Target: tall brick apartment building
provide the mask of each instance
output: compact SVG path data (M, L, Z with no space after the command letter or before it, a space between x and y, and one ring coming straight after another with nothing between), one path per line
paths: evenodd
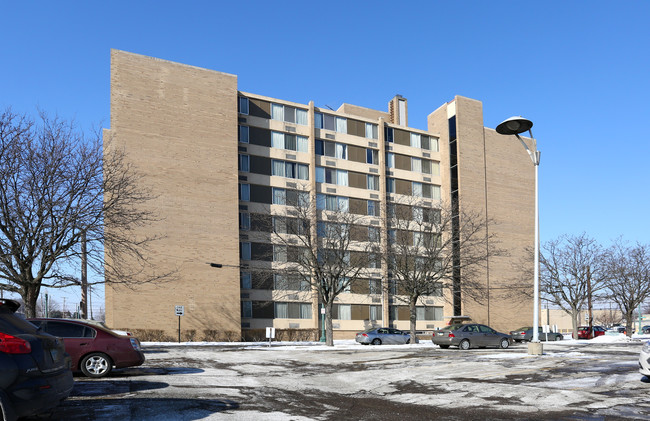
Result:
M474 209L497 223L489 228L509 254L491 258L485 266L483 281L488 295L481 304L465 299L455 305L457 312L504 331L531 322L532 303L511 298L502 293L522 278L519 268L526 246L532 246L534 230L534 170L520 143L483 126L482 102L457 96L428 115L426 131L408 127L408 101L399 95L391 99L385 112L345 103L335 110L239 91L237 76L116 50L111 51L111 120L104 139L114 147L124 148L156 197L150 204L160 221L142 228L142 234L163 236L150 251L159 271L178 269L176 281L159 284L145 284L134 288L106 285L106 320L111 327L138 329L162 329L171 334L177 330L176 305L184 305L183 329L210 329L244 336L247 330L267 327L309 329L321 327L318 300L310 291L295 285L295 291L279 290L273 280L261 282L250 269L257 259L274 260L260 255L252 216L277 212L299 183L305 183L323 199L338 201L366 218L368 229L386 237L386 205L406 196L416 196L432 207L459 196L461 207ZM388 279L387 269L378 265L367 279L340 297L336 305L335 337L347 337L371 323L408 329L408 310L381 287ZM454 304L443 296L423 297L418 312L417 328L425 330L443 326L454 313ZM207 263L220 263L221 269Z

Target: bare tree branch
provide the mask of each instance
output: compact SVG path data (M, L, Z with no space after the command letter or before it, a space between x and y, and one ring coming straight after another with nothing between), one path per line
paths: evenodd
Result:
M147 282L165 278L147 266L144 249L155 238L137 238L132 229L153 220L154 216L138 206L150 199L150 193L139 186L139 176L126 162L124 152L108 149L105 157L101 137L98 133L88 136L76 128L75 124L40 112L38 124L28 117L5 110L0 116L0 288L20 294L24 301L27 316L33 316L41 287L61 288L80 284L79 278L68 271L80 256L82 238L86 238L88 261L91 267L108 282ZM126 268L118 264L126 254L132 256L141 265ZM117 257L104 266L104 248ZM109 222L112 228L109 233L104 230L104 222Z

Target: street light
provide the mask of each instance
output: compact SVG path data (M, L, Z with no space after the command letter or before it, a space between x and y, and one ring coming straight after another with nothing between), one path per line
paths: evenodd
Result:
M515 135L519 140L529 155L534 166L535 174L535 217L534 272L534 302L533 337L528 347L529 354L540 355L544 352L540 340L538 331L539 323L538 319L539 315L539 210L538 187L538 169L540 161L540 153L537 149L536 145L536 141L533 136L531 129L533 125L532 121L518 116L514 116L504 121L496 127L497 133L504 135ZM533 150L530 149L526 143L518 134L528 131L530 137L533 141Z

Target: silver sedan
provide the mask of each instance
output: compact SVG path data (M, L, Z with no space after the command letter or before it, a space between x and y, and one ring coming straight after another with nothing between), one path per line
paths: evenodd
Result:
M432 333L432 342L444 349L452 346L456 346L464 350L474 347L498 347L503 349L508 348L512 340L510 335L498 332L490 327L482 324L464 324L460 325L451 325Z
M406 344L410 343L410 337L409 333L393 328L371 328L361 332L357 333L355 338L356 342L366 345L370 344L374 345L389 344Z

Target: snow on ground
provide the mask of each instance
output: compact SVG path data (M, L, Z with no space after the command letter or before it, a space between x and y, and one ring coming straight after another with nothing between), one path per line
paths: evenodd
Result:
M284 350L298 349L303 350L312 350L321 352L329 350L339 350L348 348L357 349L362 345L356 343L354 339L348 339L344 340L334 340L335 347L328 347L323 342L310 341L298 342L280 341L266 342L166 342L143 342L142 346L178 346L182 345L191 346L223 346L242 347L254 349L262 349L267 348L272 349L280 347ZM587 345L591 343L642 343L650 339L650 334L633 334L631 338L623 334L616 334L612 335L603 335L589 340L583 339L573 339L569 336L565 336L564 340L555 343L562 344ZM384 350L392 348L415 347L425 347L429 348L438 346L433 345L430 340L422 339L417 344L401 345L382 345L381 347L369 346L364 346L364 351L374 351Z

